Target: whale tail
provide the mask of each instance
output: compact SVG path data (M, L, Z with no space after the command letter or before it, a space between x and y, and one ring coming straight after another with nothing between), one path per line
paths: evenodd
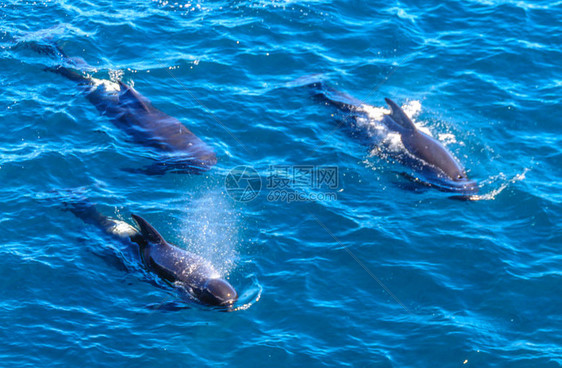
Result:
M77 217L83 221L84 223L93 225L101 229L106 232L113 226L115 225L115 220L111 219L110 217L106 216L99 212L95 204L90 201L79 192L70 192L66 196L66 198L61 198L64 210L72 212Z
M85 85L90 85L91 83L90 79L82 74L72 69L60 65L53 67L45 67L44 70L47 71L62 75L68 79L79 83Z
M77 217L84 221L86 223L92 224L100 227L104 227L107 223L107 217L103 216L96 208L94 204L86 200L82 200L76 201L73 200L64 202L65 207Z
M44 70L59 74L71 80L84 84L91 84L91 79L76 70L89 71L94 70L83 58L77 57L69 57L59 45L50 32L55 32L51 29L47 29L37 35L33 35L16 39L16 43L15 47L29 48L39 54L55 58L57 65L45 67Z
M310 76L301 77L292 83L293 86L302 87L307 87L309 88L314 99L321 103L333 106L334 107L340 109L345 112L357 112L358 108L364 104L360 99L355 98L347 93L337 90L323 81L323 78L319 75L312 75Z

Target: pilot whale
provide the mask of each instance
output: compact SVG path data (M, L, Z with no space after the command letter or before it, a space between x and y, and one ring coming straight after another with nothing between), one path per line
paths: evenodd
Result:
M370 123L371 118L364 103L346 93L338 91L326 85L320 80L307 85L313 88L315 97L326 104L334 106L344 113L343 124L349 133L363 144L376 149L379 153L411 169L413 175L407 174L404 175L416 182L447 192L453 192L468 196L478 193L478 186L476 182L468 178L465 169L458 161L438 140L419 130L399 105L390 99L384 98L390 109L390 113L383 116L380 122L386 129L386 133L392 133L399 136L402 145L401 149L389 149L381 144L381 135L373 131L373 127Z
M141 217L133 214L133 218L139 227L146 244L141 250L141 257L148 268L162 278L183 288L202 302L207 304L225 306L232 305L237 299L237 294L233 287L225 280L221 278L218 273L209 262L194 254L167 242L154 227Z
M41 53L56 57L61 61L60 65L45 69L59 74L73 81L77 82L86 97L96 108L101 114L106 116L119 128L126 132L134 142L150 148L157 153L156 162L144 169L128 170L152 175L161 175L168 171L176 173L202 173L216 164L217 160L213 149L200 139L178 120L155 108L148 99L143 96L132 87L120 81L114 82L107 80L101 80L87 75L86 71L94 70L82 58L70 58L54 42L42 45L32 44L32 48Z
M75 201L67 204L71 212L87 223L93 224L111 236L123 242L127 242L137 247L136 253L137 257L145 268L173 286L185 297L190 299L194 298L203 304L230 308L238 297L237 293L230 283L222 277L210 262L199 256L167 242L152 225L140 216L133 214L132 216L139 229L134 227L126 222L105 216L98 212L94 205L85 201Z

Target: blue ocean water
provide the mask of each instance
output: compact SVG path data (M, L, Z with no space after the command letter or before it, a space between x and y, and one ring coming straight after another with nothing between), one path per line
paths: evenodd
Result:
M32 1L4 0L0 5L0 209L0 291L0 366L189 366L280 367L291 366L442 367L557 367L562 365L562 256L562 203L562 93L562 2L520 0L414 1L96 1L72 0ZM378 157L341 131L331 109L315 100L294 81L313 74L379 110L386 96L405 106L420 126L442 141L481 185L478 201L458 201L437 190L415 190L400 176L401 167ZM149 164L152 152L134 142L93 107L72 81L44 70L58 62L25 46L47 38L54 39L69 56L81 57L96 68L95 78L125 81L169 115L179 119L217 152L218 164L204 175L140 175L123 170ZM62 202L78 193L96 204L101 213L130 222L131 212L149 219L167 239L209 259L240 293L237 311L226 313L195 304L174 312L158 307L178 297L171 288L159 287L139 265L129 263L114 240L66 211ZM264 184L255 199L234 201L225 182L231 169L241 166L254 168ZM273 171L285 170L286 179L304 178L307 169L318 175L327 169L339 179L330 188L300 182L300 198L282 197ZM294 184L285 194L296 193Z

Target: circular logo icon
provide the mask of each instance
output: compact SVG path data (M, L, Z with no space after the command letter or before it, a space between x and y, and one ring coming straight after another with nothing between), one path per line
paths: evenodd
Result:
M247 202L251 201L257 197L261 190L262 185L261 178L258 173L253 167L241 165L230 170L225 179L225 188L230 197L239 202Z

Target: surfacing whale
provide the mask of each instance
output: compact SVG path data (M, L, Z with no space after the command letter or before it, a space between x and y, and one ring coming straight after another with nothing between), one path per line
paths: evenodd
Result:
M222 278L210 263L203 258L167 242L154 227L141 217L133 214L133 218L139 227L146 244L141 250L141 256L146 266L163 279L173 283L177 287L181 287L202 302L210 305L231 306L238 298L236 291L226 280Z
M140 230L123 221L105 216L98 212L94 205L86 201L73 201L66 204L70 211L87 223L95 225L109 235L138 248L133 252L138 255L138 259L147 270L153 273L173 287L178 290L183 299L190 300L194 299L202 304L230 308L238 297L237 292L228 281L221 277L211 263L199 256L167 242L148 222L138 215L132 215Z
M151 175L160 175L169 171L175 173L202 173L216 164L217 160L213 149L195 135L177 119L155 108L150 101L135 90L121 81L114 82L91 77L85 72L93 69L83 59L68 57L59 47L52 43L42 45L36 44L30 45L35 51L57 57L60 61L60 65L46 69L59 74L73 81L77 82L86 97L96 108L101 114L106 116L119 128L126 132L134 142L150 148L157 153L158 157L155 163L143 169L127 169L127 171L139 172Z
M326 104L334 106L344 113L342 124L352 137L356 138L363 144L375 149L378 154L395 161L411 169L412 174L405 173L406 177L417 183L436 188L442 191L458 193L462 196L469 196L477 194L478 186L476 182L468 178L465 170L455 157L436 139L419 130L402 109L393 101L388 98L384 98L391 110L390 114L385 114L380 122L385 129L384 133L379 129L374 129L368 111L369 106L347 94L336 90L318 80L307 85L313 89L315 97ZM400 137L401 146L387 144L389 132Z

